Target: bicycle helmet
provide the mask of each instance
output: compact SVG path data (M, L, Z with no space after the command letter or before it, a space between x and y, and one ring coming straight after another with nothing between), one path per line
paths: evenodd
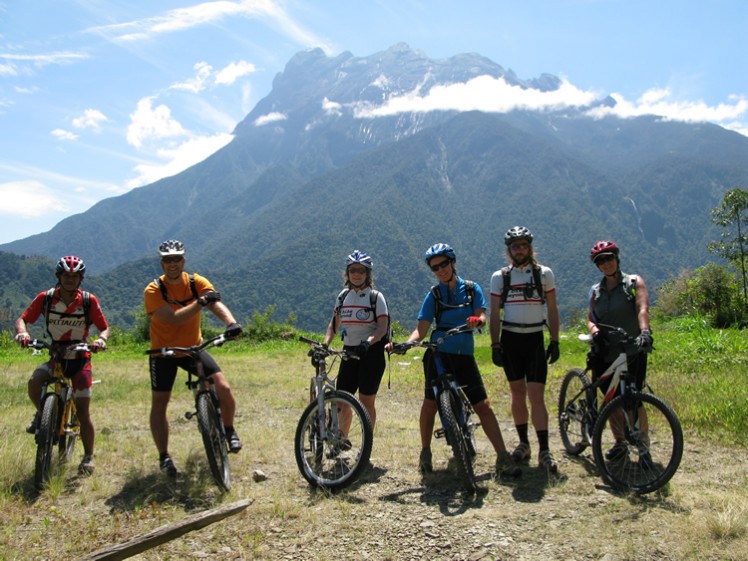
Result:
M594 264L601 255L612 255L618 258L619 256L619 248L616 243L608 240L603 240L597 242L592 248L590 252L590 259Z
M509 229L506 233L504 239L505 245L508 246L512 243L517 240L523 239L532 245L533 239L533 235L529 229L523 226L516 226Z
M428 264L432 258L441 255L447 258L452 261L456 261L456 257L455 253L453 249L450 245L443 243L437 243L433 245L425 252L424 257L426 264Z
M354 263L362 265L368 269L372 269L373 265L372 259L367 254L356 249L351 254L347 256L346 261L346 267Z
M162 243L159 247L159 253L161 257L170 256L174 255L175 256L184 255L185 251L184 244L177 240L167 240Z
M67 272L80 273L82 277L85 273L86 267L82 259L76 256L65 256L60 258L56 265L55 275L58 275Z

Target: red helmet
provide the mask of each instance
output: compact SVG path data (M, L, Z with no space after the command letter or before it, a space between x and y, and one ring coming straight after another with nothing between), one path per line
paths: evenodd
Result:
M599 257L606 254L613 255L618 259L619 253L619 248L615 242L607 240L603 240L597 242L592 248L590 252L590 259L594 264Z
M64 256L59 259L56 266L56 276L65 272L69 272L80 273L82 277L85 273L86 267L82 259L76 256Z

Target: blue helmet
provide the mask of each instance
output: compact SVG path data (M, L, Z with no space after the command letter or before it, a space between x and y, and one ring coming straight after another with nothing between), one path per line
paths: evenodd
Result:
M452 261L456 261L456 257L455 253L453 249L450 245L443 243L436 243L429 248L424 254L424 258L427 264L433 258L440 255L444 256Z
M351 254L347 256L346 261L346 267L352 264L356 263L362 265L368 269L372 269L373 265L372 259L367 254L356 249Z

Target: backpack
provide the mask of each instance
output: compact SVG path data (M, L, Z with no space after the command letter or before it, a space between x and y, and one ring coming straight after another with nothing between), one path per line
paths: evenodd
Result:
M167 288L159 276L154 281L160 290L163 297L166 302L172 304L174 303L183 306L198 298L198 295L193 274L189 274L189 283L192 295L192 297L186 300L180 301L176 301L172 300L168 297L168 293Z
M370 310L376 322L376 305L379 295L379 291L371 288L370 295L370 307L366 309ZM351 289L346 287L338 296L338 304L335 309L335 312L339 314L344 301ZM388 317L387 330L381 341L385 344L392 340L391 316L388 312ZM333 320L333 329L335 325Z
M86 329L87 331L92 323L90 319L90 306L91 308L90 300L91 296L88 291L81 290L82 296L82 303L86 325ZM50 288L45 294L43 305L43 314L47 323L48 323L53 297L54 296L55 288ZM76 314L60 314L64 316L70 316Z
M503 308L506 302L511 286L511 266L504 266L501 270L503 281L503 285L501 299L501 308ZM539 295L541 300L541 304L545 304L545 299L541 276L541 269L538 265L534 264L532 266L533 282L533 286Z
M470 280L464 280L467 297L467 302L462 304L448 304L443 302L440 288L438 284L431 287L430 291L435 301L436 306L435 319L437 327L439 326L441 315L444 308L455 309L471 306L472 307L475 291L474 286L474 282Z
M624 287L624 291L629 302L634 302L636 297L636 275L622 274ZM601 293L601 284L606 281L604 277L600 282L596 283L592 288L593 300L595 301L599 300Z

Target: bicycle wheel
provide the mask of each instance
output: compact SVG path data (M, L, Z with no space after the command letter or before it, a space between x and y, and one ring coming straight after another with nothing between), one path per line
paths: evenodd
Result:
M210 392L200 392L196 399L198 424L212 475L219 486L227 492L231 487L231 475L228 457L228 446L225 434L221 425L221 421Z
M312 485L335 491L346 487L355 481L369 463L373 438L371 423L367 411L351 393L336 390L325 393L323 403L324 408L321 417L317 401L310 403L303 412L298 424L294 441L294 449L297 465L303 477ZM347 435L342 433L339 423L339 412L341 407L349 407L353 415Z
M652 394L636 392L632 395L617 396L603 408L594 429L592 444L595 462L601 476L606 483L618 490L635 492L641 494L652 492L664 486L674 475L680 463L683 450L683 434L679 420L671 408L660 398ZM625 438L622 442L616 440L610 427Z
M580 369L571 369L563 378L559 394L558 410L559 430L563 444L568 454L573 455L579 455L591 442L592 431L594 423L595 407L589 403L587 397L591 384L585 372Z
M446 390L439 393L438 407L447 437L448 442L452 448L454 456L460 466L461 474L470 491L475 492L477 488L472 460L467 441L461 427L458 422L461 415L461 409L459 400L455 394L450 390Z
M465 436L465 441L471 458L475 458L477 454L477 446L475 434L476 429L481 423L475 423L473 419L475 414L471 404L462 390L460 390L459 393L462 409L464 421L463 426L463 432Z
M37 451L36 456L34 481L37 488L40 489L48 482L50 475L53 452L59 420L59 400L57 395L53 393L48 393L41 405L42 411L39 429L36 434Z
M69 414L69 418L64 424L65 432L59 439L58 447L59 453L59 458L60 462L66 462L71 458L72 458L80 427L76 414L73 410L72 404L70 405Z

